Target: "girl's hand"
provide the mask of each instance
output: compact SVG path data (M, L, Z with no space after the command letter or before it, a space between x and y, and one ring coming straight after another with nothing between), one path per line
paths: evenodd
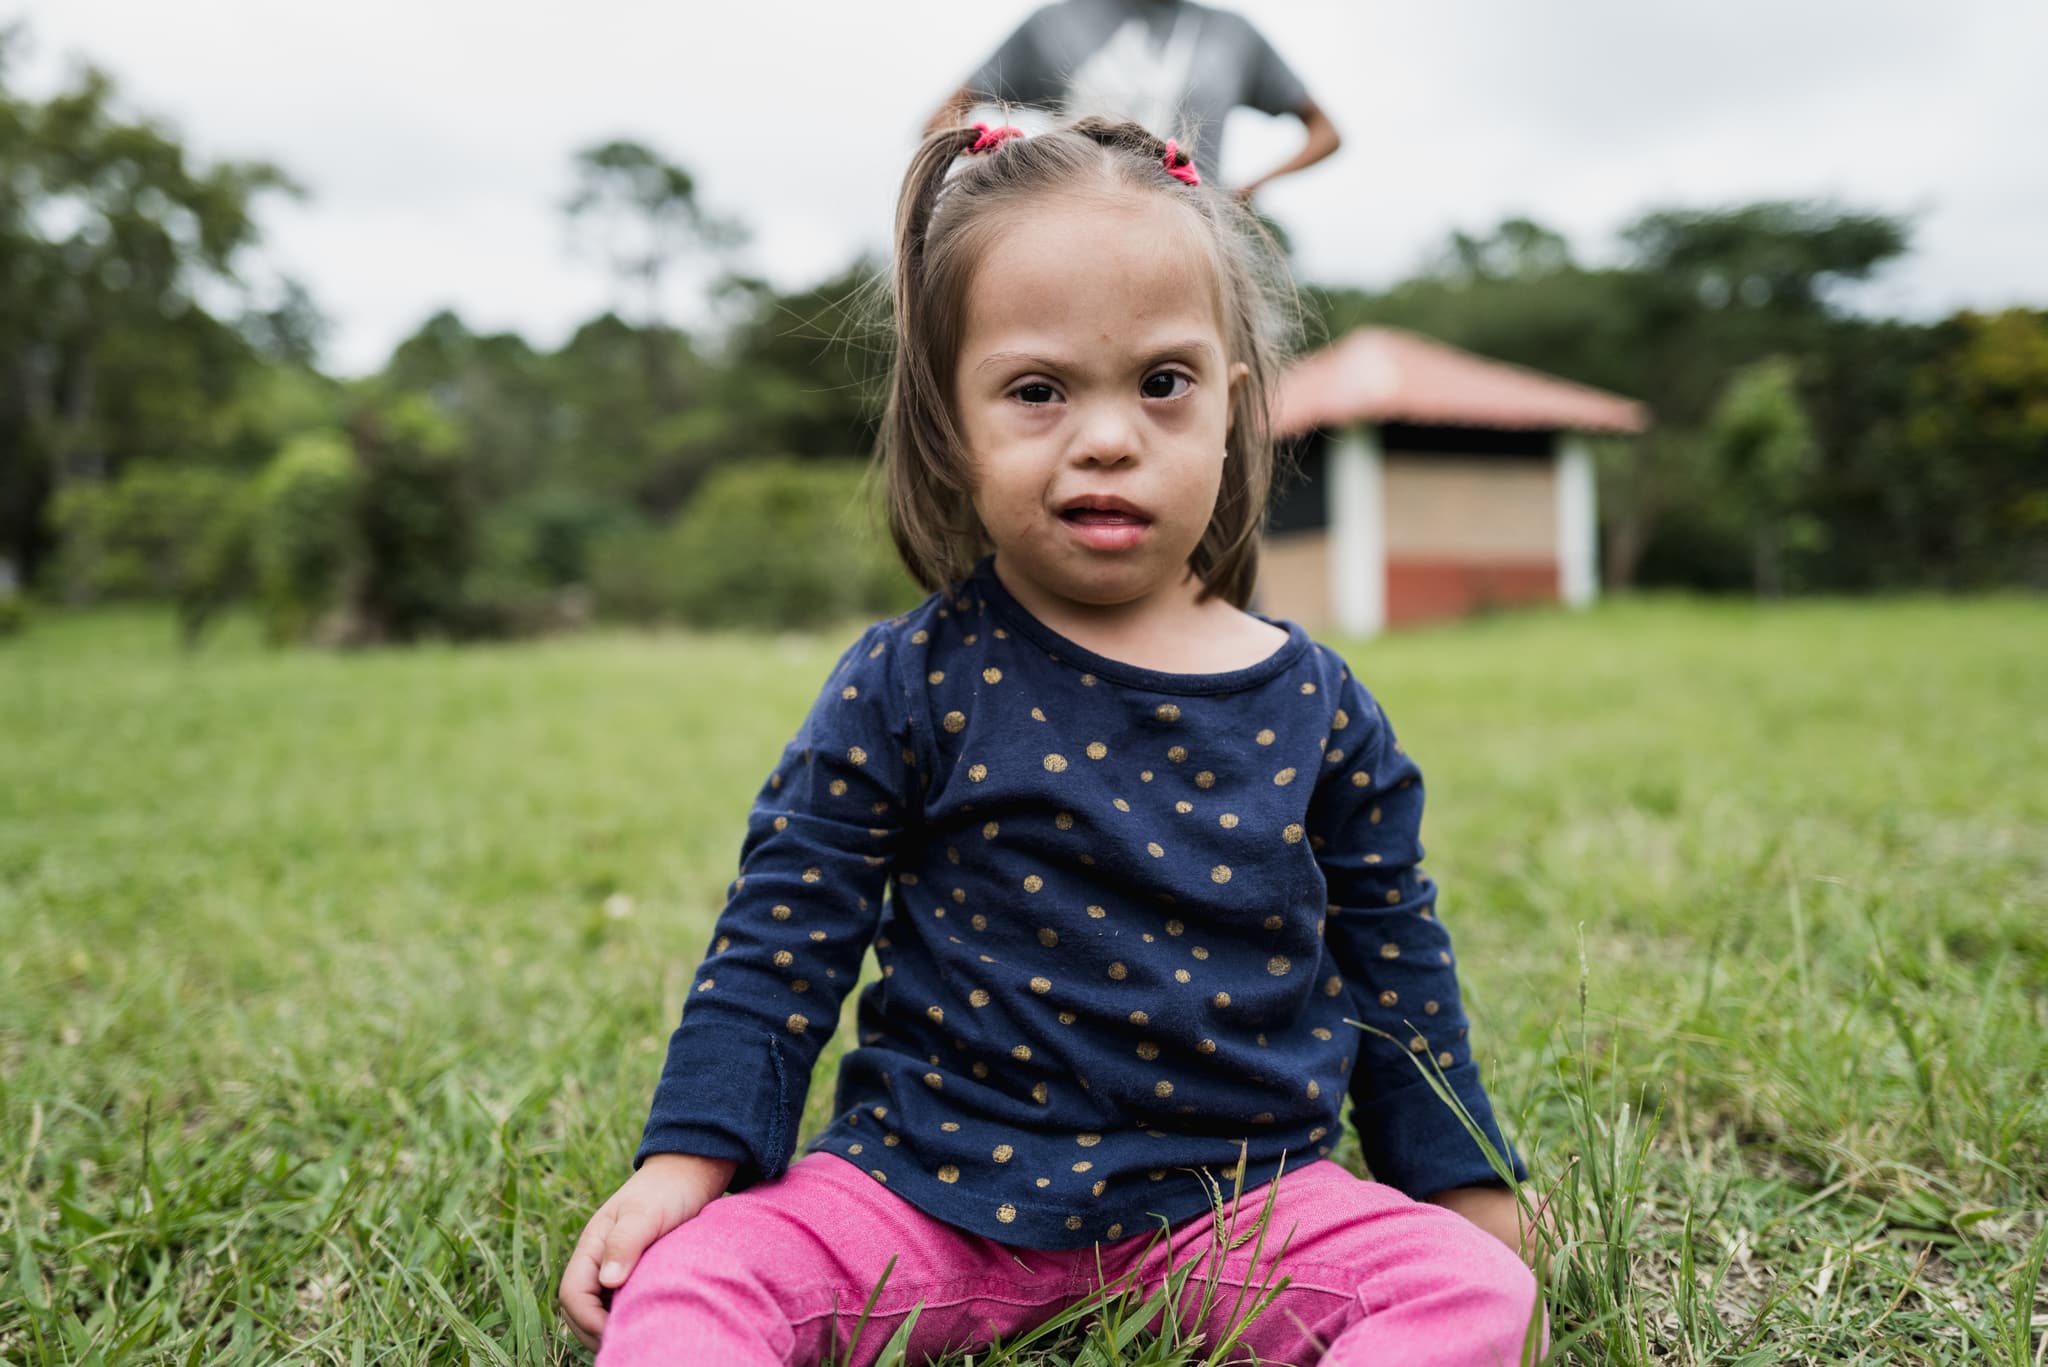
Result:
M1540 1232L1554 1235L1547 1207L1539 1203L1533 1221L1522 1213L1512 1190L1497 1186L1476 1186L1450 1189L1428 1196L1427 1201L1459 1214L1499 1240L1534 1267L1548 1254L1548 1243Z
M673 1154L650 1155L633 1175L594 1213L578 1240L560 1283L559 1302L574 1334L588 1348L596 1351L608 1315L604 1294L622 1285L649 1244L693 1217L724 1191L738 1165L732 1160Z

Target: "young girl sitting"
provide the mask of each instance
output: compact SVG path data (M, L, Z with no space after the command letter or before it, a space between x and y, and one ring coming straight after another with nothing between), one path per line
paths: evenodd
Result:
M1435 886L1418 868L1422 783L1378 705L1340 658L1294 625L1247 613L1273 458L1267 423L1280 275L1265 236L1177 150L1134 125L1086 121L1032 139L983 128L935 132L918 151L899 202L893 287L897 349L884 447L891 526L904 562L933 595L910 614L874 625L847 652L757 797L730 895L670 1046L633 1175L588 1223L562 1281L564 1311L603 1364L809 1364L845 1338L892 1256L897 1259L862 1340L867 1361L917 1305L912 1362L1033 1327L1136 1264L1150 1284L1212 1237L1206 1169L1228 1182L1243 1145L1247 1202L1280 1174L1266 1256L1285 1238L1287 1287L1240 1342L1263 1363L1459 1364L1521 1361L1543 1324L1512 1198L1417 1064L1427 1061L1505 1155L1474 1059ZM831 1124L790 1164L812 1068L871 944L882 976L861 994ZM1348 1094L1373 1182L1327 1161ZM1221 1264L1220 1318L1253 1272L1249 1242Z

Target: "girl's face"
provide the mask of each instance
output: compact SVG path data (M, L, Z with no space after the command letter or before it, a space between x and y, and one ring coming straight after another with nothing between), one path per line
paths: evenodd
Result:
M1188 215L1161 196L1113 202L1063 195L1003 229L987 250L968 293L954 383L955 414L975 470L974 505L994 545L1005 582L1027 605L1052 599L1078 607L1136 606L1175 592L1212 515L1223 469L1232 390L1247 372L1226 354L1208 256Z

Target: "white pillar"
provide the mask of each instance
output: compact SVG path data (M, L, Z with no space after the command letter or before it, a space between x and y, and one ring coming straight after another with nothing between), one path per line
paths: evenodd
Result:
M1595 472L1591 452L1584 436L1574 433L1559 433L1555 474L1557 554L1560 600L1568 606L1583 607L1597 596L1598 531Z
M1386 544L1384 520L1384 469L1377 429L1367 424L1349 428L1330 448L1327 488L1330 601L1338 631L1359 637L1377 634L1386 624Z

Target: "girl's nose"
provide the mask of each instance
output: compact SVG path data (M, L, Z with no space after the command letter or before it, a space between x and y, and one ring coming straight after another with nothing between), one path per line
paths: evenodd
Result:
M1138 460L1142 447L1136 416L1125 405L1105 402L1089 406L1080 415L1081 421L1070 449L1071 458L1078 464L1112 466Z

